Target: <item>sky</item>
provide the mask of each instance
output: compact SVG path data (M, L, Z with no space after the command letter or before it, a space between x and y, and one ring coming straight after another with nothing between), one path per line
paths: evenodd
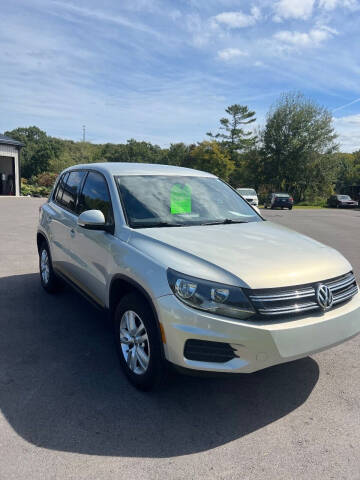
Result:
M264 126L267 113L283 92L300 91L332 112L341 150L349 152L360 149L360 0L166 0L53 0L13 0L2 3L0 33L0 132L23 126L36 125L51 135L76 140L82 139L82 126L86 124L86 139L94 143L122 143L131 138L148 141L164 147L176 142L192 143L204 140L208 131L215 132L226 107L235 103L246 105L256 113L258 127Z

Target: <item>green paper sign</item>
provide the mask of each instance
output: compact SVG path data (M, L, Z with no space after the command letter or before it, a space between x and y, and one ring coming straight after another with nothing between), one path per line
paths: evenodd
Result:
M171 188L170 197L170 206L171 214L182 214L191 213L191 189L188 185L176 184Z

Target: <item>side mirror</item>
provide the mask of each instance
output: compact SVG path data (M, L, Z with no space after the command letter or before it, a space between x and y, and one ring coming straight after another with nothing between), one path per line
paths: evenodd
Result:
M77 221L78 225L86 229L99 230L107 230L106 221L103 213L99 210L87 210L80 214Z

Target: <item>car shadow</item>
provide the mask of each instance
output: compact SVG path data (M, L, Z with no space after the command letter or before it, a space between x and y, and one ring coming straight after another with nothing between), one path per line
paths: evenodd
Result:
M25 440L40 447L64 451L107 456L148 457L168 457L189 454L210 449L242 437L275 421L288 414L305 402L318 380L319 370L316 362L309 358L278 366L250 375L230 375L225 378L200 378L173 374L162 390L150 393L137 392L122 376L113 344L112 329L105 317L69 288L57 295L48 295L41 289L37 273L0 278L0 408L12 428Z

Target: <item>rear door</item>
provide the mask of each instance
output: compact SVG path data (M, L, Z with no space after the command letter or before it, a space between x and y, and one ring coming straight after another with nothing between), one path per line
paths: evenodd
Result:
M73 243L73 252L74 258L80 259L75 263L76 271L74 275L78 284L94 301L102 306L106 303L107 282L112 262L112 250L111 246L115 239L112 233L102 230L89 230L76 225L75 230L76 234ZM114 227L114 220L112 204L106 178L99 172L91 170L86 176L79 199L78 210L79 215L84 211L93 209L102 211L106 220L108 226Z
M73 249L73 245L76 232L77 222L77 210L78 196L83 179L85 175L85 171L81 170L75 170L65 174L59 181L59 185L54 193L53 204L52 206L54 211L51 223L51 231L52 259L54 267L63 274L71 278L74 271L74 264L80 260L74 256Z

